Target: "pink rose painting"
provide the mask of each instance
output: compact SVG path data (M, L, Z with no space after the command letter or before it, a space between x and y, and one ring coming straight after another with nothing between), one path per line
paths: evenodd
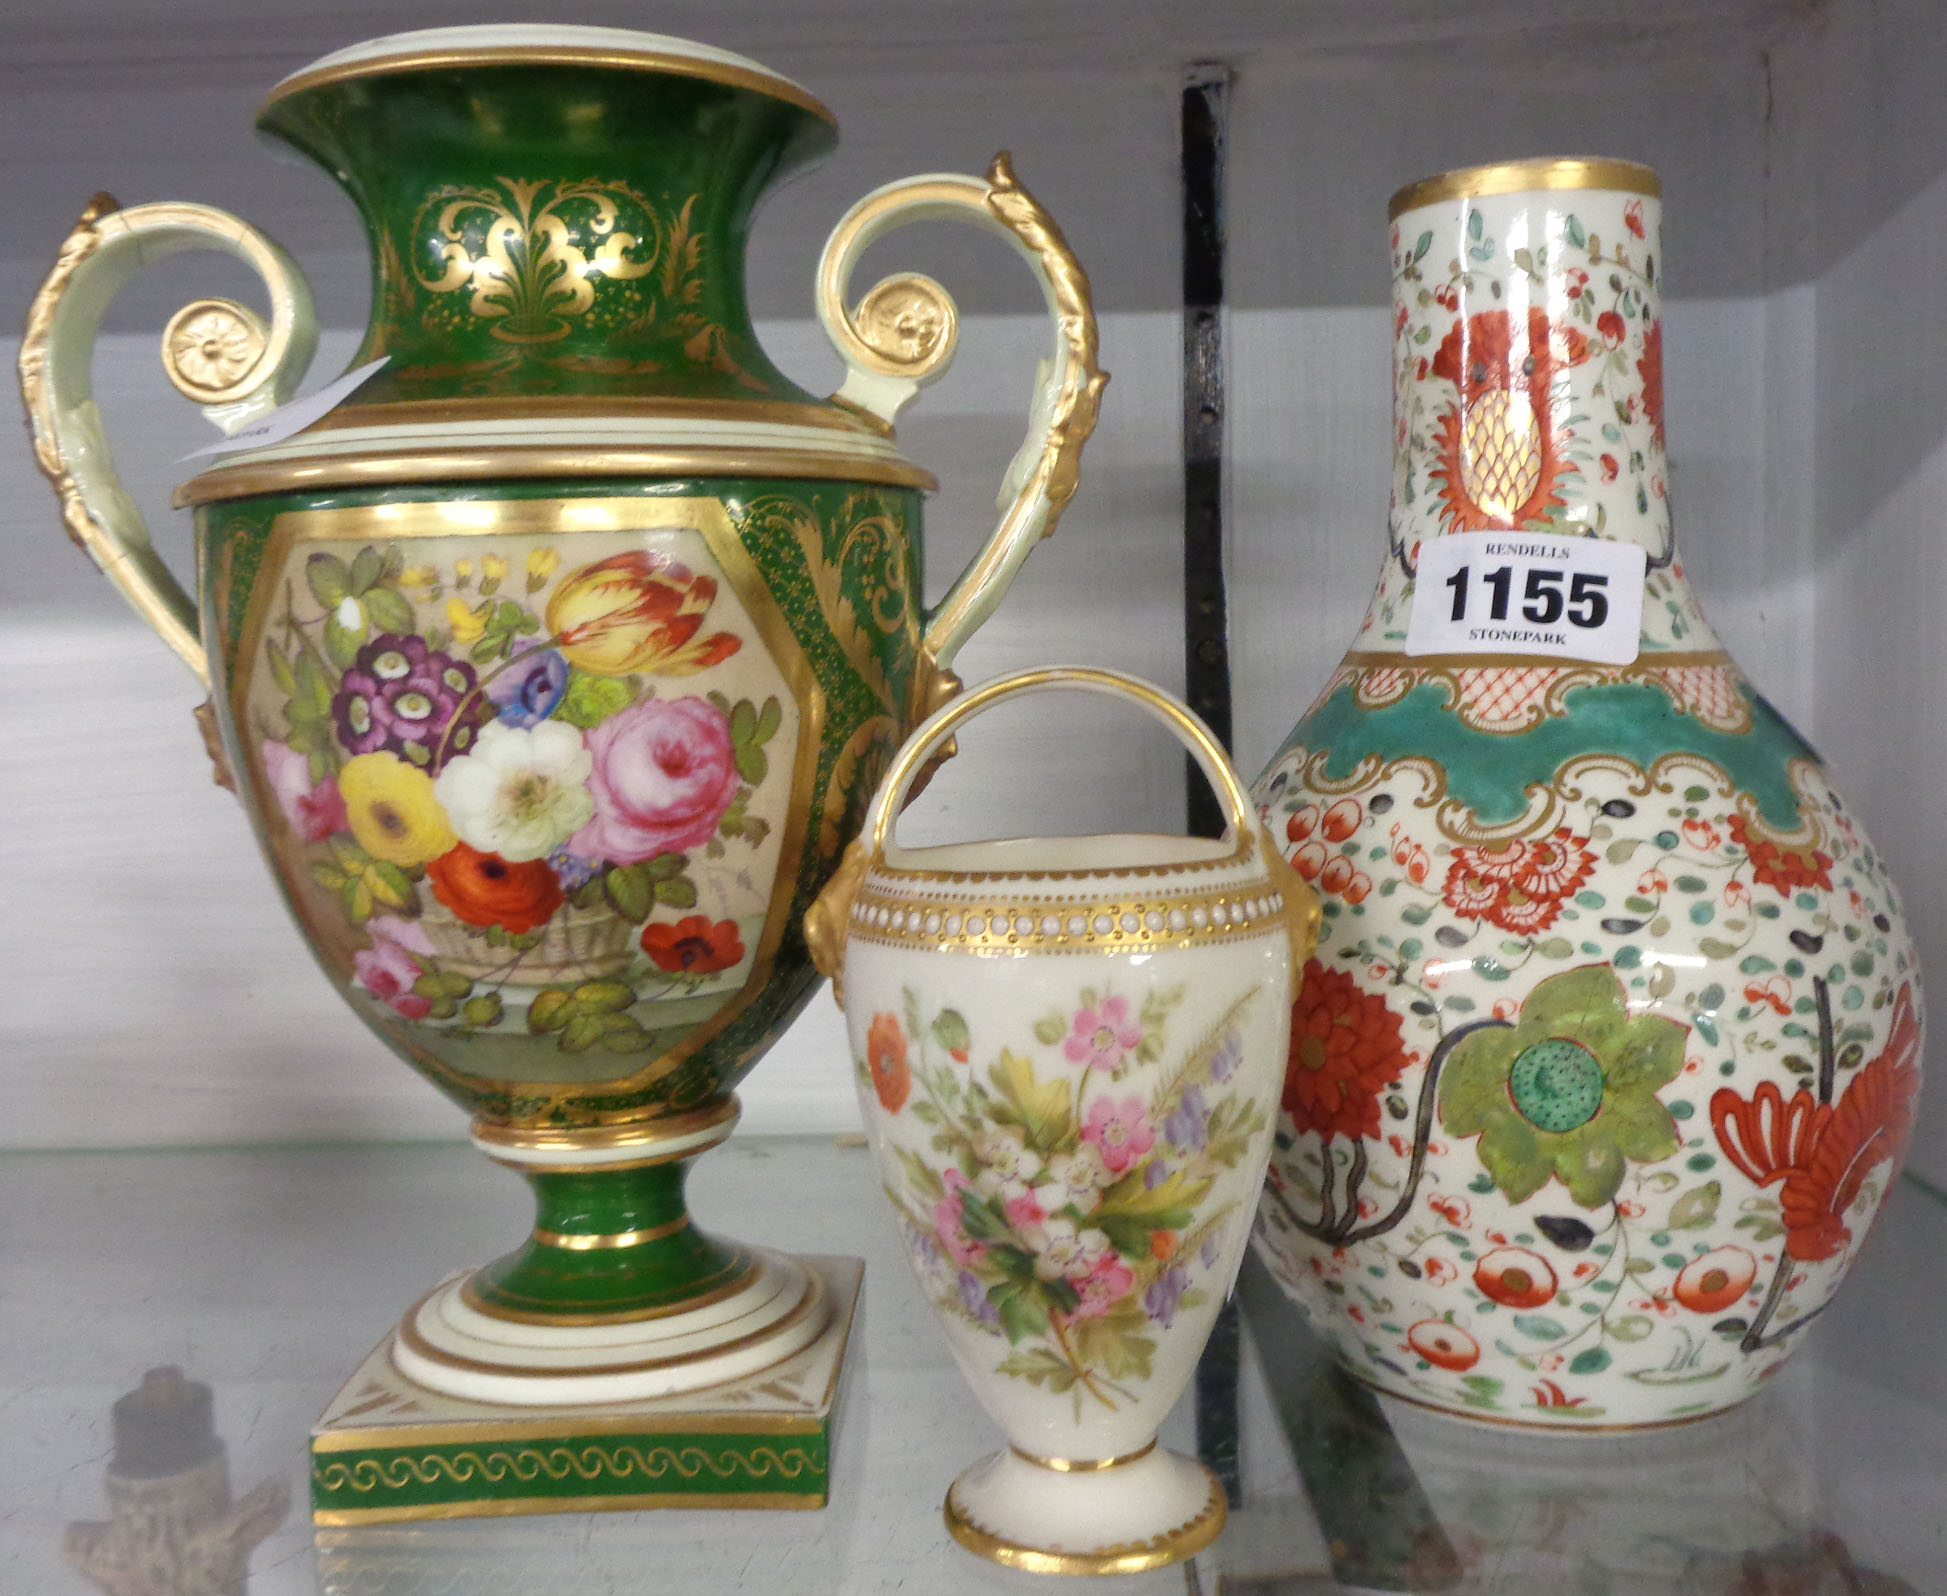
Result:
M329 776L315 785L311 781L308 757L275 740L265 739L261 746L266 776L282 812L298 835L307 843L318 842L349 826L346 808L335 778Z
M651 699L622 710L587 733L585 742L594 762L589 787L595 801L595 815L568 843L571 853L624 865L699 846L711 838L740 785L727 717L705 698L686 697L672 700Z
M366 927L373 944L353 954L354 973L360 984L407 1019L423 1019L430 1011L430 1001L414 992L414 985L424 970L419 960L432 957L433 948L425 930L417 922L388 915L373 917Z

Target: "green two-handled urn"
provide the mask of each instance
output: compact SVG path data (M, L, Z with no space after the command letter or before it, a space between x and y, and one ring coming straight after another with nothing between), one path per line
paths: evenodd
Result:
M323 420L291 436L268 415L292 396L315 343L308 289L287 256L235 217L190 205L89 206L33 306L20 364L35 444L71 534L209 687L204 730L317 957L364 1021L472 1116L474 1141L531 1180L540 1212L522 1247L429 1293L333 1407L315 1443L314 1509L326 1521L670 1500L815 1505L825 1498L829 1399L856 1275L717 1238L692 1225L681 1191L688 1161L730 1133L737 1084L805 1002L815 980L800 923L849 842L892 749L957 686L949 663L1071 494L1102 386L1086 280L1057 228L998 158L987 177L926 176L870 194L838 225L819 267L817 309L850 374L825 401L794 387L757 346L746 307L742 262L752 208L771 182L834 144L832 116L796 83L726 52L651 35L572 27L478 27L397 35L330 55L273 88L257 125L327 169L357 204L375 259L372 319L353 366L384 364ZM1055 333L999 525L936 610L921 607L920 500L932 479L899 452L891 422L952 357L956 310L928 278L892 277L847 309L852 261L888 228L939 215L970 220L1013 241L1045 287ZM235 253L265 278L270 320L225 300L198 300L168 324L162 354L171 379L228 434L253 438L178 490L196 517L199 599L177 586L112 473L88 385L93 339L105 304L141 263L194 247ZM805 1400L777 1412L739 1396L729 1425L709 1391L790 1365ZM520 1453L566 1437L595 1462L558 1478ZM500 1466L455 1463L491 1440Z

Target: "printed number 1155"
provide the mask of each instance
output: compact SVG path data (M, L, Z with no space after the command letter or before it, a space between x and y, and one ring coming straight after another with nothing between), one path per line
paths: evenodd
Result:
M1553 625L1565 620L1576 627L1600 628L1609 616L1608 576L1603 573L1554 569L1529 566L1520 596L1520 618L1539 626ZM1514 596L1514 569L1505 565L1487 567L1476 581L1470 566L1462 565L1443 584L1453 593L1450 620L1457 623L1469 619L1470 606L1486 596L1487 620L1508 621Z

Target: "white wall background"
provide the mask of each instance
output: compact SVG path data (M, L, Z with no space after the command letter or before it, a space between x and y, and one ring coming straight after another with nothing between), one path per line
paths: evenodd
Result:
M1544 153L1606 153L1651 161L1666 179L1670 429L1677 526L1706 608L1755 681L1821 746L1903 882L1924 954L1947 971L1947 876L1933 795L1947 777L1934 618L1947 594L1947 346L1931 302L1947 229L1947 10L1924 0L1624 0L1599 8L1494 0L1461 9L1417 0L1117 5L824 3L799 9L681 0L653 23L752 52L823 93L846 126L840 155L782 193L759 221L752 280L767 345L814 390L832 387L837 367L803 312L819 237L853 195L910 169L975 168L1007 144L1095 276L1111 385L1075 506L960 665L970 680L1059 657L1121 666L1181 686L1175 85L1186 61L1232 61L1229 576L1238 765L1254 775L1333 665L1362 609L1382 548L1389 438L1384 199L1401 182L1455 164ZM188 678L65 542L24 449L0 450L0 524L11 552L0 587L0 1086L0 1147L455 1135L461 1118L352 1022L288 929L232 798L208 785ZM260 88L320 50L391 27L456 20L446 2L377 9L340 0L272 21L239 0L177 0L178 26L113 28L91 1L23 21L0 77L9 230L0 236L0 312L14 325L54 246L92 189L231 205L281 237L310 267L332 326L317 380L339 369L363 310L363 257L349 211L324 182L265 162L246 130ZM1172 825L1181 805L1180 762L1158 733L1044 700L993 720L912 818L915 837L981 834L1005 792L1009 829ZM945 233L881 252L947 280L971 312L958 368L901 429L908 450L946 483L928 518L934 591L985 531L994 478L1016 444L1039 330L1004 251L959 255ZM196 261L169 263L115 322L97 378L126 475L177 552L188 539L162 506L202 425L162 382L152 340L177 303L242 283ZM837 1012L823 995L742 1090L752 1125L833 1128L853 1117ZM1916 1166L1947 1180L1947 1089L1925 1104ZM643 23L619 2L585 7L587 21Z

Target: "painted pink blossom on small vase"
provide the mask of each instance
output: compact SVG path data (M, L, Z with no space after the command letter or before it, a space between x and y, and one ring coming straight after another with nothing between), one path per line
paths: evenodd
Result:
M1151 1148L1156 1141L1156 1131L1150 1126L1141 1098L1130 1095L1113 1104L1107 1097L1098 1097L1090 1107L1081 1130L1082 1140L1097 1145L1106 1167L1113 1173L1121 1174Z
M955 1264L964 1267L978 1263L987 1250L969 1236L964 1227L964 1201L962 1191L971 1189L971 1183L958 1169L949 1169L944 1176L946 1195L935 1204L933 1217L936 1237Z
M1070 1280L1080 1298L1078 1306L1067 1316L1071 1321L1101 1317L1108 1312L1134 1288L1135 1276L1129 1266L1113 1253L1107 1253L1098 1258L1087 1274Z
M1009 1223L1020 1228L1044 1223L1049 1216L1034 1190L1030 1188L1008 1198L1004 1206L1005 1215Z
M1108 996L1095 1005L1081 1008L1074 1015L1071 1032L1064 1044L1064 1054L1071 1063L1086 1063L1091 1069L1114 1070L1122 1066L1128 1056L1142 1041L1142 1026L1130 1018L1127 1000L1119 996Z

